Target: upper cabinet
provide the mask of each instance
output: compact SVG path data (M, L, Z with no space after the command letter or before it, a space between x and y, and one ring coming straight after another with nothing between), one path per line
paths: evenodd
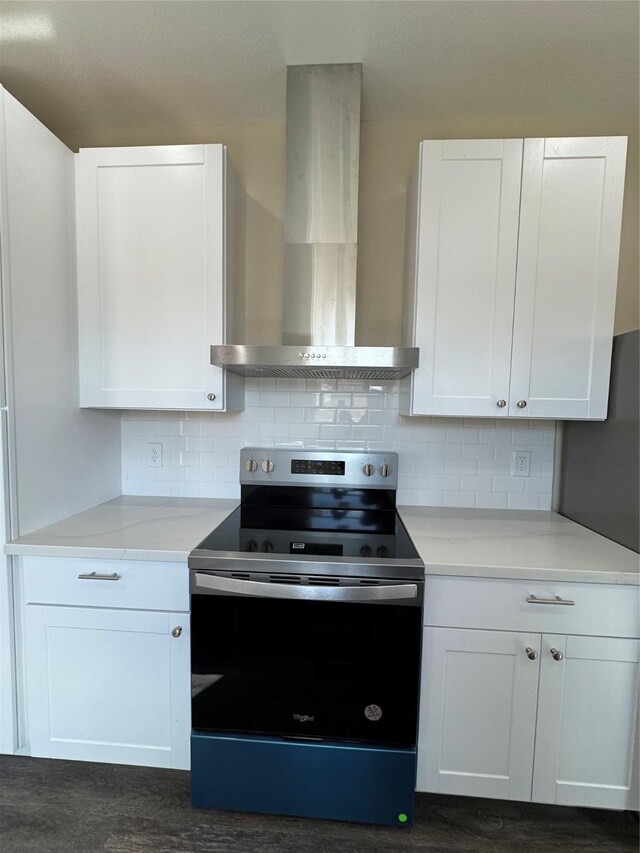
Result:
M80 372L80 406L87 407L229 411L243 408L243 380L210 364L210 345L242 342L244 321L244 192L222 144L125 148L82 149L77 156L76 191Z
M421 144L418 167L409 193L405 269L405 344L420 347L420 366L406 382L402 414L570 419L602 419L606 417L626 151L625 137L597 137L591 138L427 141Z

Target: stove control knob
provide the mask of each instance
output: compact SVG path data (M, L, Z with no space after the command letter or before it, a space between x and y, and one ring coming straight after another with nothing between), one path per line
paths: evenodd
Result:
M245 461L245 469L251 473L256 471L258 467L258 462L254 459L251 458Z
M274 548L273 544L268 540L267 540L262 543L261 550L262 552L269 553L273 552Z
M365 545L365 546L361 547L360 552L360 556L365 557L371 557L372 555L372 551L371 547Z
M249 540L246 544L245 548L247 552L256 552L258 548L257 544L255 540Z
M362 473L368 477L372 476L375 472L375 467L372 463L367 463L362 466Z
M379 468L379 472L383 477L387 477L392 473L392 469L390 465L386 463L383 463Z
M269 460L263 460L261 463L261 468L264 473L271 473L274 469L274 465L273 461Z
M383 558L387 558L389 555L389 551L387 547L385 546L379 546L377 549L376 553L378 557Z

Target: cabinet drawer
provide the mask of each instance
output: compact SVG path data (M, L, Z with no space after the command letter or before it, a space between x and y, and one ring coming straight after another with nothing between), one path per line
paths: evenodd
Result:
M600 584L467 578L463 577L427 576L425 586L425 624L431 626L468 628L624 637L640 637L640 587ZM572 605L530 603L526 600L532 597L555 600L556 596L576 603Z
M24 603L172 611L189 611L188 567L182 563L43 557L22 558ZM102 579L115 574L117 579Z

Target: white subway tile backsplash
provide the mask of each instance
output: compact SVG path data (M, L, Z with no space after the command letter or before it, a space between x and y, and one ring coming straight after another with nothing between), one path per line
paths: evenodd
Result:
M320 424L320 439L347 440L351 439L351 427L347 425L325 424Z
M320 394L312 392L292 392L290 395L290 406L311 407L316 407L320 405Z
M462 491L484 492L488 491L492 491L493 481L492 477L488 476L461 476L460 487Z
M493 509L504 509L508 508L508 493L486 492L478 492L476 495L476 508Z
M451 459L462 457L462 444L452 443L446 443L435 442L426 444L430 457Z
M472 491L445 491L443 497L443 505L453 507L474 508L476 505L476 493Z
M290 406L290 407L275 408L275 421L279 423L288 423L286 424L301 423L305 421L305 408L297 408ZM250 420L254 421L258 419L260 415L256 415Z
M301 424L296 423L290 425L289 435L293 439L315 439L319 438L320 432L320 424L303 423Z
M504 419L407 417L398 415L399 397L398 382L337 382L332 380L250 379L246 381L245 410L241 413L131 411L122 414L123 455L123 493L165 496L239 498L238 475L239 451L243 446L399 452L398 504L519 509L550 509L555 441L554 422ZM531 451L531 477L525 478L510 476L513 450ZM164 467L154 469L143 464L148 441L162 442Z
M449 474L454 474L475 475L478 471L478 463L474 460L462 459L454 458L456 459L436 460L431 460L434 462L438 461L444 463L444 470Z
M513 477L501 476L493 478L493 491L497 492L518 493L523 493L525 489L525 478L519 477Z
M336 419L336 409L330 408L331 409L317 408L307 408L305 411L305 421L312 423L333 423Z
M494 449L491 445L483 444L462 444L462 454L464 458L482 460L492 459L494 456Z
M452 443L459 442L463 444L477 444L479 441L479 430L477 429L464 427L451 427L447 429L446 441Z
M508 509L531 510L540 510L540 496L531 494L518 494L510 493L508 496Z
M266 391L261 391L259 395L259 406L270 406L277 407L288 406L290 401L290 396L288 392Z
M548 494L551 492L552 486L552 477L539 477L531 476L525 479L525 493Z

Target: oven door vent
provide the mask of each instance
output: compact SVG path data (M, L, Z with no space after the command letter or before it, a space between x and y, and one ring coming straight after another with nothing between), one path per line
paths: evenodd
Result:
M288 574L284 575L268 575L268 583L284 584L295 585L299 585L303 582L301 577L297 575L291 575Z

